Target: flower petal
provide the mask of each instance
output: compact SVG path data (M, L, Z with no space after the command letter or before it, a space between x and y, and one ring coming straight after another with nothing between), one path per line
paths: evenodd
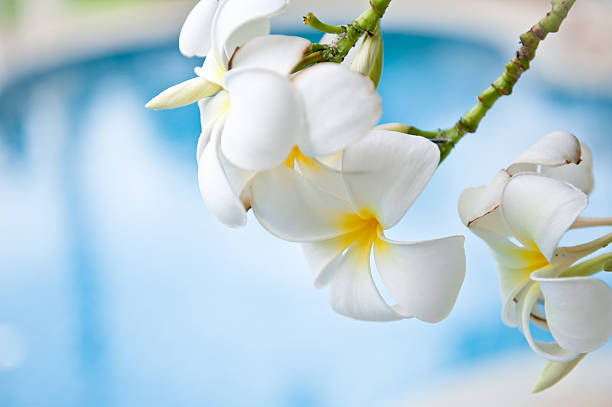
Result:
M396 224L410 207L426 186L435 171L439 162L439 150L435 144L422 137L412 136L384 130L373 130L363 139L344 150L342 169L349 194L357 212L367 211L375 215L382 226L386 229Z
M337 262L344 251L350 243L347 246L347 240L344 235L335 238L326 240L304 243L302 245L308 264L315 277L315 287L320 288L324 287L330 283L335 275L337 268Z
M484 229L502 236L509 236L510 232L507 227L498 209L500 204L502 193L511 176L504 170L500 170L487 187L469 188L463 191L459 199L458 206L459 215L463 223L478 234L478 230Z
M535 275L533 279L539 282L545 298L545 308L548 325L552 335L562 348L579 353L588 353L604 345L612 333L612 290L601 280L586 277L564 278L539 278Z
M268 34L270 30L269 18L281 12L287 6L288 0L225 0L219 5L213 21L213 46L215 46L218 54L224 62L228 61L230 56L233 54L236 47L253 38Z
M381 234L380 239L376 241L374 251L376 264L381 277L391 294L407 314L427 322L439 322L449 314L455 303L464 279L466 265L463 236L456 236L434 240L414 243L395 242L385 238Z
M513 176L507 184L502 195L501 206L503 215L514 235L522 244L531 249L538 248L550 263L551 262L556 248L563 235L574 222L580 213L587 206L587 198L585 194L569 184L537 174L521 174Z
M262 172L255 177L251 186L252 204L255 215L264 228L281 239L300 242L309 242L330 239L344 234L361 226L360 224L347 222L352 209L349 203L320 189L314 184L286 166L281 166L272 170Z
M209 141L212 131L217 120L225 117L229 109L229 95L224 89L213 97L202 99L197 103L200 110L200 118L202 131L197 146L197 161L199 162L205 148Z
M272 71L261 69L240 69L230 71L225 78L231 101L228 116L222 138L222 147L224 155L237 166L247 169L260 170L276 167L286 160L297 140L303 120L297 96L291 82L286 78Z
M198 77L188 80L173 86L165 90L148 102L144 107L156 110L177 108L188 105L215 94L222 88L216 84L198 76Z
M538 285L534 283L519 300L519 307L521 310L521 329L532 350L541 356L551 361L558 362L568 362L575 359L580 356L580 353L572 352L562 348L556 343L546 343L534 340L531 333L530 323L532 310L536 304L541 292Z
M508 167L507 171L512 175L524 171L533 171L537 165L555 167L571 163L576 164L580 162L581 154L581 150L580 143L576 137L570 133L563 131L558 131L548 134L531 147L524 152Z
M198 176L201 195L210 211L223 223L231 227L237 227L244 226L247 220L246 215L246 208L240 197L240 190L233 187L230 174L226 171L224 159L221 154L220 149L219 137L223 127L222 120L217 122L212 132L210 141L206 146L199 161ZM237 184L245 183L242 177Z
M338 64L332 63L321 63L300 72L293 79L294 83L302 96L308 130L299 141L298 145L305 154L312 157L328 155L339 151L354 142L364 137L380 118L382 107L382 102L369 79Z
M198 56L199 57L205 57L210 47L210 38L211 26L215 12L218 5L218 0L200 0L191 11L187 17L181 29L179 37L179 49L182 54L188 57Z
M349 248L342 258L336 265L335 275L332 282L331 297L332 308L337 312L354 319L360 320L386 322L406 318L395 311L386 303L380 294L372 278L370 264L370 246L358 242Z
M570 164L557 167L542 167L541 171L544 175L561 180L573 185L584 192L586 194L590 194L594 187L594 180L592 166L592 155L590 150L586 145L582 144L581 147L582 152L581 161L579 164L570 163Z
M306 39L294 36L274 35L268 35L255 38L236 49L236 51L229 62L229 69L246 68L261 68L268 69L283 75L289 75L301 60L311 43Z

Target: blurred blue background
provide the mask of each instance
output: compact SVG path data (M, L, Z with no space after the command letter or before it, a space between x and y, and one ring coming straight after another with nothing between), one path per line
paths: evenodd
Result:
M570 130L594 150L596 187L585 215L609 216L612 150L609 128L612 111L612 97L571 91L541 81L528 73L516 87L514 96L502 99L485 119L476 135L467 135L439 170L430 185L391 236L403 240L427 239L456 234L467 234L468 273L456 306L449 318L435 326L411 320L385 324L357 322L335 314L328 303L328 292L315 290L298 246L272 238L251 218L246 229L230 230L218 223L206 209L198 193L195 151L200 125L197 106L159 112L144 110L144 103L160 91L191 76L198 61L180 56L175 39L133 49L114 51L17 76L0 90L0 406L353 406L416 405L446 390L439 382L460 382L464 372L494 372L511 361L529 361L530 365L519 371L531 383L545 363L530 351L520 332L502 325L495 265L485 245L463 227L456 214L456 201L463 188L484 184L523 150L552 130ZM384 101L383 122L399 121L430 129L452 125L474 102L476 94L488 86L511 56L483 40L393 30L385 32L385 67L379 91ZM600 371L589 359L611 360L609 345L584 362L585 378ZM571 232L567 241L582 241L601 232ZM612 392L602 386L599 395L609 402ZM317 40L310 31L290 32ZM528 394L528 386L515 392Z

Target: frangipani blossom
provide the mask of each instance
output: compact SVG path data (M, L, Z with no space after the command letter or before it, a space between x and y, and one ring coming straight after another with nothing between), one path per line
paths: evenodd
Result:
M286 160L295 145L311 157L335 154L351 143L363 137L379 118L381 113L381 102L371 83L363 76L335 64L320 64L305 70L294 76L289 76L310 45L308 40L297 37L274 35L259 36L243 44L242 40L269 31L269 17L284 8L285 1L254 1L224 0L217 8L213 2L199 3L185 22L181 36L181 49L185 54L203 55L201 44L189 39L197 32L201 33L205 24L210 23L210 48L202 68L195 69L200 77L169 89L150 102L148 107L177 107L163 104L169 101L179 101L183 104L198 100L202 115L202 134L198 143L199 182L202 195L209 209L226 225L235 227L246 224L246 212L250 206L247 189L249 180L259 171L276 167Z
M256 175L251 186L251 203L257 219L270 232L283 239L302 243L309 264L315 276L315 286L320 287L331 285L331 301L333 309L339 313L359 320L388 321L414 317L427 322L436 322L445 318L452 309L463 281L465 272L464 237L458 236L419 242L398 242L387 238L383 232L397 224L427 184L439 162L439 151L435 144L423 138L382 130L373 130L365 138L347 147L341 157L341 171L336 171L304 156L298 151L286 165ZM379 292L372 277L370 259L372 251L380 276L398 304L389 306Z
M240 226L246 222L246 211L249 207L247 183L257 171L267 170L282 164L296 147L310 158L338 153L347 146L364 137L381 116L381 101L369 79L340 65L330 63L318 64L289 78L289 73L301 57L305 43L295 37L267 36L254 39L237 50L232 59L232 68L225 76L225 89L209 100L200 101L203 119L203 132L199 142L198 153L200 187L204 200L219 219L229 226ZM240 181L234 182L232 174L239 174ZM294 50L300 48L300 52L287 52L288 47ZM219 130L213 134L214 127Z
M558 247L560 240L569 228L577 224L578 217L587 204L587 195L593 188L591 154L571 133L557 132L547 136L524 153L507 169L500 172L487 187L473 188L464 191L459 201L459 213L464 223L490 246L498 263L501 288L504 305L502 316L507 325L520 327L532 349L550 361L568 362L603 345L612 333L612 290L602 281L587 277L564 277L568 269L574 262L592 253L610 242L610 235L580 246ZM546 344L532 338L530 322L550 331L556 342Z

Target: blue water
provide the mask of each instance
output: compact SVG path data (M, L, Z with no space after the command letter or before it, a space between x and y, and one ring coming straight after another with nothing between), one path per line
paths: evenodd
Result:
M410 400L439 377L509 353L531 355L519 331L503 326L499 320L500 304L495 266L484 244L471 235L467 238L468 274L454 312L437 326L410 320L385 324L356 322L332 313L326 291L315 290L298 247L267 235L252 218L245 230L226 230L206 210L197 191L195 148L200 127L196 106L158 113L145 110L143 104L158 92L191 76L197 61L180 57L174 43L64 66L18 79L0 92L0 326L0 398L0 406L378 406L401 399ZM612 100L571 93L544 84L533 71L522 79L511 98L502 99L483 122L478 134L467 136L439 170L430 185L392 235L398 239L413 240L467 233L456 214L456 201L463 188L483 184L528 146L553 129L572 131L594 150L597 187L586 215L609 215L611 193L600 186L612 185L612 145L608 141ZM384 121L399 121L431 129L451 125L474 103L476 95L498 76L508 56L480 42L418 35L387 34L385 70L379 90L384 100ZM12 342L1 335L9 329Z

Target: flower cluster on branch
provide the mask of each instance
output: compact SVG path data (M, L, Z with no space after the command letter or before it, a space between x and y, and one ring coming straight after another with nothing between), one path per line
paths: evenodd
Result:
M199 103L202 130L197 147L198 177L201 194L210 211L227 227L245 226L250 209L264 229L282 239L301 244L317 287L331 286L331 305L336 312L358 320L387 321L412 318L434 323L446 318L452 310L464 279L466 264L462 235L411 243L390 240L384 232L398 223L423 191L439 165L465 133L475 131L481 119L500 96L508 94L535 56L535 49L548 33L556 31L575 1L553 0L552 11L522 37L522 47L498 80L479 97L479 102L453 128L429 132L400 124L378 125L383 105L376 89L382 73L383 43L380 22L391 0L371 0L368 9L348 26L328 26L309 13L303 22L325 33L318 45L296 36L270 35L270 18L284 11L288 0L200 0L187 17L179 36L179 49L187 57L206 57L201 67L195 68L195 77L165 90L147 104L150 109L164 109ZM579 246L559 246L562 236L572 228L612 225L611 218L580 218L594 184L591 152L568 132L554 132L543 138L497 175L487 187L467 189L459 198L459 214L466 226L488 244L498 262L503 305L502 321L521 330L532 349L550 362L536 383L535 391L543 390L563 378L584 356L602 346L612 334L612 292L606 284L590 275L612 268L611 253L583 260L612 242L611 233ZM532 324L548 331L555 341L546 344L532 338ZM384 299L373 279L372 266L376 268L392 299Z

